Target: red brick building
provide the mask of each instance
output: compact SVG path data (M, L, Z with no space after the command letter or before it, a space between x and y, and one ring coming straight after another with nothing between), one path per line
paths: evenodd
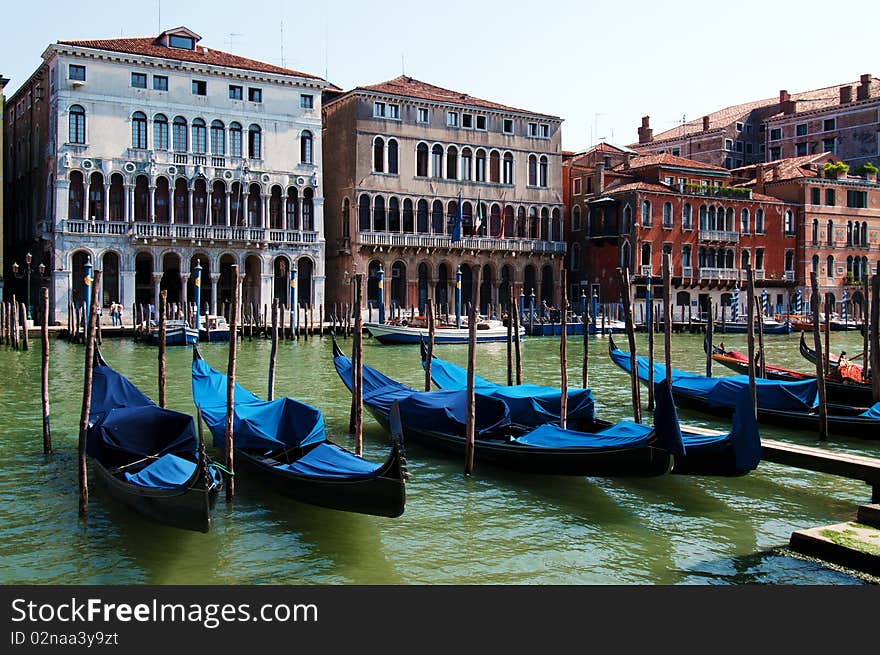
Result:
M847 307L849 317L860 316L861 282L862 276L875 269L880 259L880 189L876 175L834 175L825 171L825 164L838 160L830 152L775 161L732 171L733 176L758 193L770 195L796 207L795 220L797 236L795 267L797 283L808 291L811 271L817 271L821 291L830 296L837 312L841 311L840 304L845 290L849 300L856 301ZM804 293L805 301L810 293Z
M733 187L730 170L666 154L633 157L620 148L617 153L588 152L569 159L563 168L570 190L567 207L570 219L568 263L572 282L598 295L601 302L616 302L619 298L618 266L628 268L633 276L637 318L642 312L647 284L657 285L653 293L660 294L662 254L672 253L675 316L704 309L710 297L717 306L729 306L732 289L745 285L745 265L750 263L755 270L756 286L767 290L774 310L788 308L789 293L795 288L795 262L797 238L795 218L798 206L751 189Z

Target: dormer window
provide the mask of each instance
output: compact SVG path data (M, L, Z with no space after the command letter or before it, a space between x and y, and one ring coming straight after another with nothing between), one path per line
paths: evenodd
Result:
M190 50L194 50L195 46L195 39L190 37L173 34L170 34L168 44L171 47Z

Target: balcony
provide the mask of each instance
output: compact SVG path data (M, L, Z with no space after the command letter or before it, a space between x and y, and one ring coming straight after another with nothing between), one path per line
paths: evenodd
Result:
M732 268L709 268L701 267L699 270L699 275L701 279L708 280L739 280L739 270Z
M765 269L753 269L753 276L755 280L765 280ZM748 281L748 274L746 270L740 270L740 280L744 282Z
M682 267L682 278L688 279L692 279L693 277L693 267L687 266L689 267Z
M519 239L508 238L504 239L481 237L465 237L453 244L450 236L440 235L376 232L360 232L358 236L359 245L460 249L465 250L502 251L532 253L544 253L553 254L566 252L566 243L562 242Z
M185 240L207 242L222 242L226 244L258 244L262 243L278 246L318 243L318 233L314 231L296 231L254 227L238 227L161 223L133 222L89 221L68 219L60 221L59 230L62 234L75 235L102 235L152 241L167 240Z
M642 265L640 269L641 275L643 276L650 277L653 275L652 270L652 266L650 265Z
M702 242L719 242L738 243L740 234L738 232L730 231L708 230L700 230L698 237L698 240Z
M785 271L784 274L784 280L789 281L795 281L795 272L793 271Z

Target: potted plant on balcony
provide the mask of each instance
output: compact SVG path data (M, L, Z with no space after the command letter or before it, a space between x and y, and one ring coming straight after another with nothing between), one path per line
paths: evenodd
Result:
M858 174L863 176L865 180L872 181L877 181L878 166L869 161L860 166L855 172Z
M840 162L828 162L824 165L823 169L828 177L834 179L840 179L845 177L849 170L849 166L842 161Z

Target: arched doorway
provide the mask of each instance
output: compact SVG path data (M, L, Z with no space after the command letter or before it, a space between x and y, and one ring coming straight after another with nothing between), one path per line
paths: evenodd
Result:
M556 299L553 270L550 265L545 265L542 269L541 294L541 302L549 307L556 307Z
M470 265L466 264L460 264L461 276L461 309L462 315L466 315L468 312L468 305L474 301L473 296L473 272Z
M297 300L300 305L305 306L311 306L312 302L312 291L313 263L311 259L307 257L301 257L297 262Z
M392 308L402 307L406 308L406 265L401 261L395 261L392 266L391 274L390 295L390 304Z
M117 253L113 252L106 252L102 258L102 297L101 299L102 307L109 307L111 303L119 302L120 298L119 293L119 257Z
M251 316L254 311L257 315L261 310L261 283L262 263L260 257L256 255L248 255L245 261L245 275L242 289L243 311L244 316Z
M181 300L181 291L182 287L181 282L180 257L175 253L168 253L163 256L162 266L163 274L160 283L160 291L167 290L167 304L178 304ZM173 313L169 310L169 317L173 317Z
M154 289L152 278L154 267L152 254L145 252L139 252L135 258L135 303L139 305L144 305L155 304Z
M489 312L489 307L492 302L492 285L493 281L492 268L488 264L483 266L480 284L479 310L481 314L487 315Z
M382 263L375 259L370 261L368 265L367 286L367 294L366 299L369 307L378 307L379 297L379 270Z
M84 251L77 251L72 254L71 264L72 274L72 299L74 307L78 309L83 306L85 299L85 267L91 255Z
M232 300L233 279L232 266L238 262L232 254L225 254L221 256L219 263L219 269L220 277L218 281L218 288L217 301L220 306L215 309L218 313L222 311L228 320L228 307Z
M211 312L212 288L213 282L211 278L210 259L207 255L201 254L197 254L192 257L190 261L187 291L187 300L193 306L196 302L196 289L195 285L196 277L196 266L198 262L201 266L200 283L200 307L198 308L199 316Z
M418 265L418 304L420 313L424 313L428 298L428 265L423 262Z
M530 295L536 292L536 271L534 266L530 264L525 267L524 272L523 292L526 297L526 305L528 305Z
M502 308L509 308L511 300L511 279L512 273L510 265L504 265L501 270L501 280L499 288L499 303Z
M448 306L449 301L448 292L448 288L450 275L447 263L441 263L438 268L437 280L434 294L437 307L439 312L441 307L445 309L448 314L449 309Z
M290 287L290 260L285 256L277 256L273 263L273 299L279 299L279 304L283 307L288 307L290 303L289 291Z

